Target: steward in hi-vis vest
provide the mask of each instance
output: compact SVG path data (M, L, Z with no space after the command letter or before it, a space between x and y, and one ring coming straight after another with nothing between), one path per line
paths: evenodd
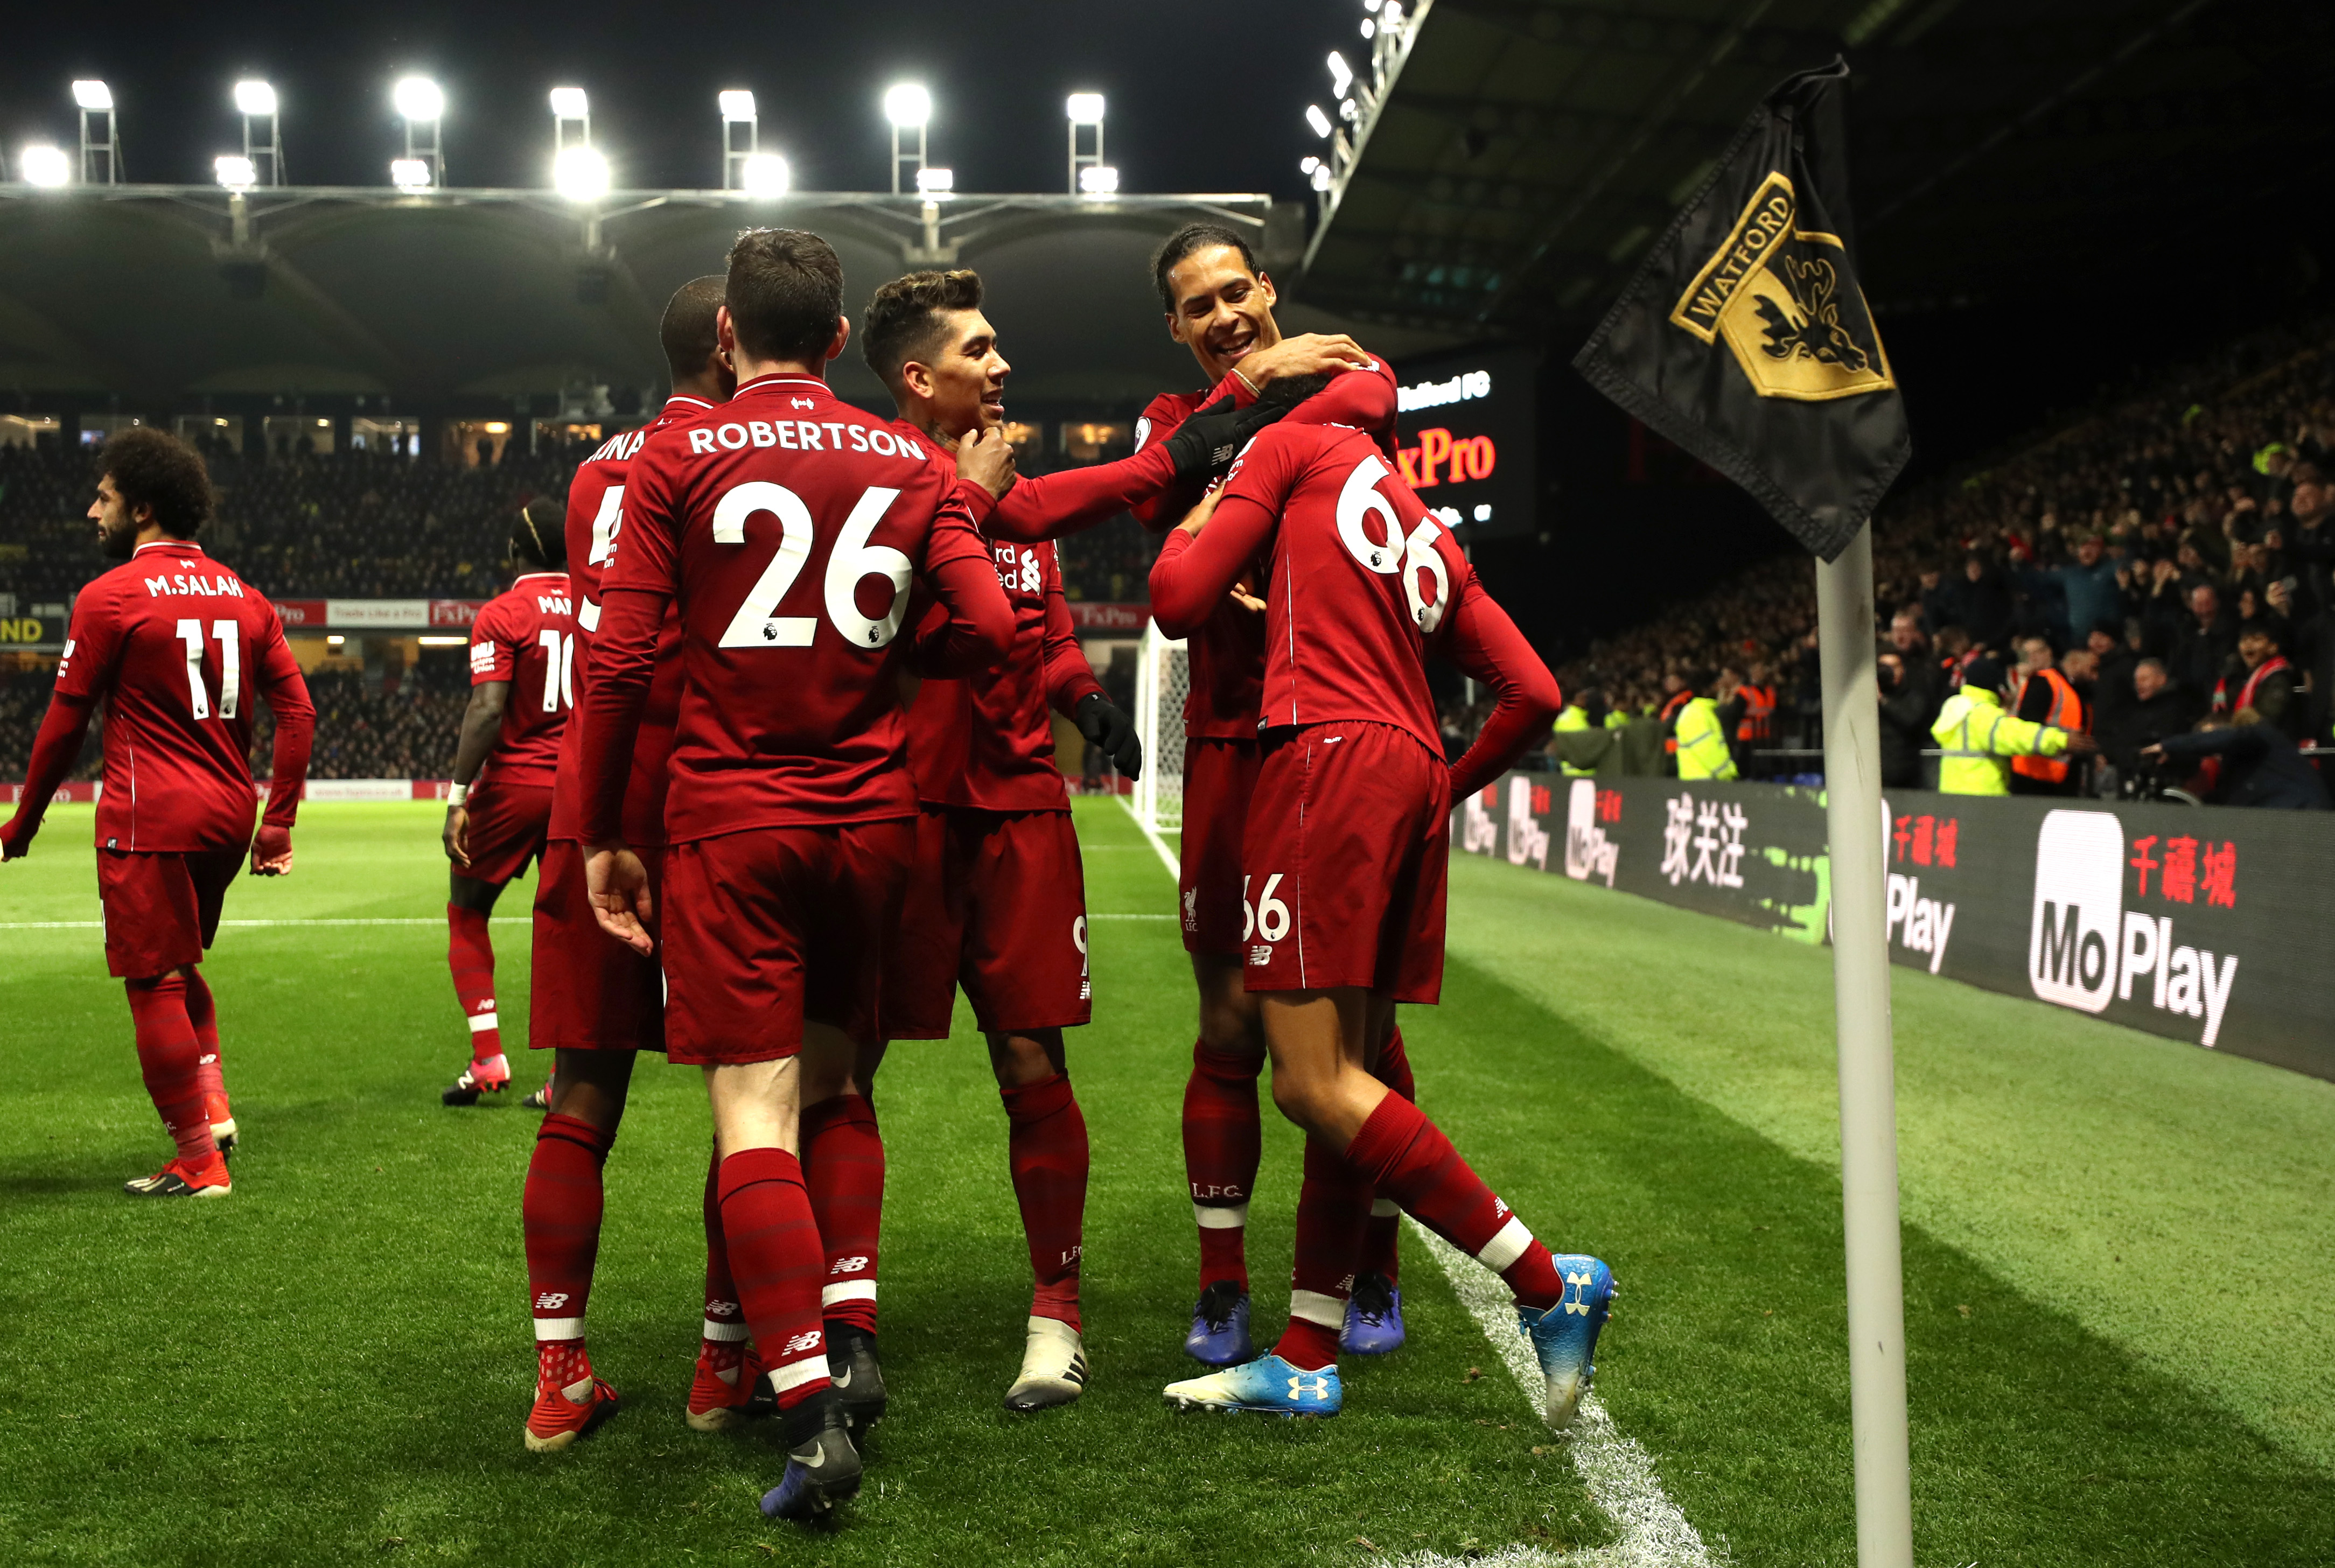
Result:
M2004 677L2001 664L1990 656L1972 661L1963 674L1963 684L1945 703L1931 731L1943 749L1938 788L1943 793L2008 796L2011 760L2026 756L2057 757L2070 751L2087 755L2097 749L2090 736L2019 719L2002 710L1999 690Z
M1691 696L1678 712L1674 736L1679 778L1682 780L1707 779L1735 779L1739 773L1729 748L1716 702L1708 697Z
M2047 666L2032 673L2020 703L2020 719L2067 732L2089 732L2091 716L2087 703L2070 681L2058 669ZM2011 761L2016 793L2075 794L2076 769L2067 758L2027 754Z

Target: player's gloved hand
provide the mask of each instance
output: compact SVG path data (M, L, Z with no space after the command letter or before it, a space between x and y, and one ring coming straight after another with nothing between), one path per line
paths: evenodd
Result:
M1227 397L1210 404L1186 419L1166 440L1177 479L1204 477L1229 463L1244 446L1258 432L1284 415L1292 405L1260 402L1236 409Z
M1119 772L1130 779L1139 779L1143 763L1142 746L1132 718L1100 692L1090 692L1075 706L1073 719L1083 736L1104 751Z
M289 828L263 823L255 837L250 851L250 866L253 875L269 876L287 874L292 867L293 853Z
M20 808L4 828L0 828L0 860L11 860L24 857L41 825L41 817L27 813Z

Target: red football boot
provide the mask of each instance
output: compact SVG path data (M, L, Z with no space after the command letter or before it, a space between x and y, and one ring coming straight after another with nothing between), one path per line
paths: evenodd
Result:
M206 1160L191 1163L182 1158L173 1158L156 1175L126 1182L125 1190L130 1195L140 1197L224 1197L231 1193L232 1184L225 1157L215 1150Z
M511 1076L507 1057L499 1053L493 1058L470 1061L452 1086L441 1091L441 1104L464 1107L476 1105L483 1093L499 1094L509 1086Z
M594 1374L566 1388L539 1383L538 1396L524 1429L526 1447L532 1452L553 1452L569 1447L615 1411L619 1400L612 1386ZM570 1396L578 1387L586 1389L581 1402Z
M717 1350L733 1350L737 1341L721 1344L702 1340L685 1417L690 1428L706 1433L729 1429L750 1418L770 1413L769 1401L755 1398L766 1369L751 1341L746 1341L742 1359L734 1360L708 1354Z

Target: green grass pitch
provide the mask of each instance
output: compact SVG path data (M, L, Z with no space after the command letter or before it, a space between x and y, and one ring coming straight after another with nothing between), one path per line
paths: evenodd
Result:
M600 1434L564 1456L528 1456L518 1440L533 1378L517 1202L535 1118L515 1103L450 1111L436 1102L466 1049L444 963L442 865L431 807L311 807L289 880L237 883L230 920L416 919L422 924L231 926L208 962L246 1147L226 1203L139 1205L119 1188L166 1156L95 930L31 927L97 917L87 808L57 809L30 860L0 871L0 1550L12 1563L1342 1563L1524 1546L1557 1558L1613 1534L1421 1247L1405 1270L1411 1345L1382 1364L1349 1365L1347 1414L1307 1424L1179 1416L1161 1408L1197 1280L1176 1122L1192 1031L1189 985L1163 868L1115 802L1081 800L1098 1014L1071 1049L1095 1151L1084 1277L1094 1383L1080 1406L1031 1419L1003 1411L1029 1288L993 1086L963 1011L954 1040L896 1047L878 1091L890 1159L882 1334L893 1413L871 1443L867 1489L833 1532L770 1526L752 1506L781 1466L766 1431L702 1437L681 1423L699 1318L705 1118L696 1073L644 1065L608 1171L609 1206L591 1313L595 1360L625 1402ZM2327 1200L2335 1087L1901 970L1896 983L1917 1548L1923 1564L2306 1564L2335 1558L2335 1217ZM1743 1564L1854 1563L1826 953L1506 865L1457 863L1444 1006L1404 1014L1423 1104L1543 1237L1607 1256L1625 1292L1601 1353L1600 1393L1706 1541ZM1272 1117L1250 1243L1262 1335L1278 1330L1300 1148ZM495 925L507 1041L524 1039L527 925Z

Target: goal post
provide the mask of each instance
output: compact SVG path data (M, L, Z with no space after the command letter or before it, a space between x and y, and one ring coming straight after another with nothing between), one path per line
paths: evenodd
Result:
M1130 805L1138 820L1155 833L1180 832L1184 769L1184 713L1189 684L1187 652L1185 641L1164 637L1154 624L1147 625L1138 646L1135 718L1145 757L1141 778L1135 781Z

